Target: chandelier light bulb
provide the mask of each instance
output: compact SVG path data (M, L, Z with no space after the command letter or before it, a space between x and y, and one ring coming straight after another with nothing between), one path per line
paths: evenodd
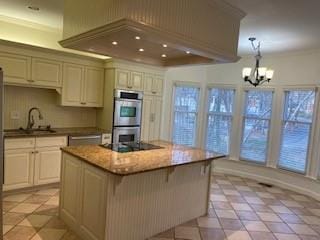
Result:
M259 73L259 77L265 77L267 69L266 67L259 67L258 69Z
M242 75L243 78L248 77L250 76L252 69L250 68L243 68Z
M273 77L274 71L270 69L271 70L267 70L266 73L266 78L268 79L272 79Z

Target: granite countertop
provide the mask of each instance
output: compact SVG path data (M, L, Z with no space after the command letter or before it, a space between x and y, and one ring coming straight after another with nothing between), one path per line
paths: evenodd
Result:
M101 169L114 174L124 176L154 170L199 162L206 161L211 161L220 158L225 157L225 155L194 148L174 144L164 141L151 141L150 143L163 147L162 149L158 149L123 153L116 152L106 148L96 145L76 146L66 147L62 148L62 151L68 153Z
M46 132L36 131L32 133L27 133L22 130L15 129L11 130L4 130L4 137L6 138L10 138L31 137L38 137L57 136L72 135L76 136L96 134L108 133L108 132L102 129L97 128L93 127L77 127L75 128L52 128L51 130L55 131L53 132Z

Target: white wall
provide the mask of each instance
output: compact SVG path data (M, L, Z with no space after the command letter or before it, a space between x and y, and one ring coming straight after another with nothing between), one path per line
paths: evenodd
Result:
M307 51L264 56L260 64L276 71L271 83L266 83L263 88L274 88L274 104L272 122L270 133L270 137L271 145L269 149L269 154L267 162L268 167L245 163L239 160L239 148L241 139L241 135L243 99L243 89L251 86L244 82L241 75L243 67L254 67L254 60L253 56L248 56L243 58L237 63L203 66L198 66L171 68L167 72L165 78L166 83L165 87L162 125L161 138L171 140L171 132L172 98L174 81L193 82L200 84L202 91L200 106L201 106L198 122L199 137L197 142L199 147L204 147L204 141L206 121L204 105L206 101L206 86L212 84L224 84L233 85L236 89L235 107L233 129L231 137L231 147L230 158L236 161L227 160L219 161L215 164L217 170L221 172L227 172L254 178L260 175L262 180L286 187L290 187L299 191L313 196L320 199L320 184L314 184L313 179L317 179L319 166L319 155L318 148L320 136L319 130L320 124L315 124L313 139L313 145L306 177L296 174L276 169L278 155L279 139L281 123L281 115L283 99L283 89L290 86L294 87L309 86L315 87L320 85L320 50ZM310 189L307 188L302 191L306 181L312 181L313 184L308 184ZM315 115L320 119L319 113ZM288 178L288 174L293 177ZM319 186L317 189L313 186Z

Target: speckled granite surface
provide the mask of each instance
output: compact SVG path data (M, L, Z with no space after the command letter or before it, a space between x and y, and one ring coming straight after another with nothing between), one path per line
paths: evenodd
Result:
M126 153L119 153L96 145L78 146L74 146L62 148L63 152L66 152L106 171L119 175L129 175L147 171L149 171L181 165L194 163L204 161L212 161L212 160L224 157L224 155L206 151L200 149L187 147L173 144L169 142L161 141L153 141L149 143L165 147L161 149L138 151Z
M7 138L31 137L48 136L54 136L75 135L83 135L98 134L107 133L107 131L98 128L92 127L79 127L77 128L53 128L51 129L55 132L38 132L36 131L32 133L27 133L23 131L15 130L4 130L4 137Z

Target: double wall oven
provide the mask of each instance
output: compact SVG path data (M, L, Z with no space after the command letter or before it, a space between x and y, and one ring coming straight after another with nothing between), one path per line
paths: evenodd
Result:
M140 142L140 130L142 110L142 105L143 93L134 91L122 90L116 89L114 95L114 103L113 126L112 143L131 142Z

